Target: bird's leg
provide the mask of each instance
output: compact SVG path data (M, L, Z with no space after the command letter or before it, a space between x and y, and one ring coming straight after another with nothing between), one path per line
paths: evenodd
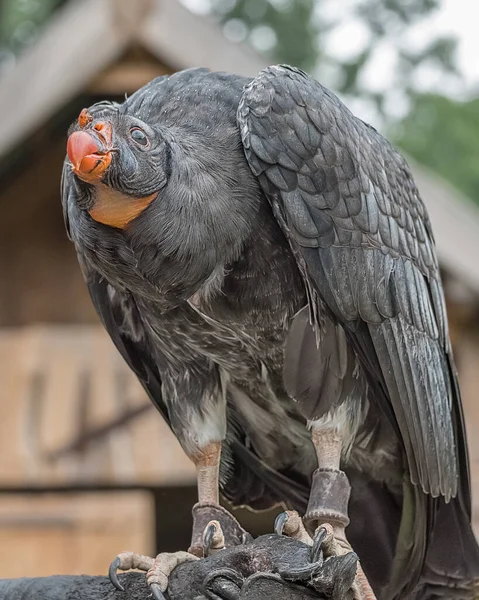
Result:
M147 582L150 587L153 597L157 600L164 600L164 593L167 589L168 579L172 571L180 564L187 561L196 560L212 551L224 548L224 538L220 522L208 518L208 514L202 514L203 519L194 519L193 539L197 542L197 547L192 542L192 547L189 552L163 553L157 555L155 559L131 552L124 552L118 555L110 565L109 575L112 582L118 589L122 589L117 574L118 569L122 570L139 569L147 572ZM196 506L201 507L217 506L219 498L218 486L219 466L221 447L221 443L212 443L195 456L195 463L197 471L198 492L199 502Z
M192 458L196 468L198 495L198 502L201 504L208 504L219 505L219 469L221 454L221 442L213 442L201 450L198 454Z
M326 554L337 555L349 553L352 549L346 538L345 528L349 523L347 507L349 502L350 486L346 475L340 468L342 441L340 434L336 427L320 426L313 423L312 428L312 441L318 458L318 468L313 475L311 493L305 518L306 525L314 530L323 525L330 525L333 535L324 550ZM375 600L375 595L359 563L358 564L354 585L355 600Z
M202 557L212 552L247 541L252 538L240 525L236 519L224 508L219 503L219 469L221 454L221 442L214 442L207 445L191 458L196 465L198 493L198 502L193 508L193 527L191 544L189 552L197 556Z
M348 479L344 472L340 470L340 463L342 443L340 435L335 427L319 426L313 423L312 428L312 440L317 456L318 467L314 474L308 508L305 517L306 524L314 531L317 526L327 523L332 525L336 539L346 539L344 531L349 522L347 508L349 500L350 490Z
M342 441L337 428L312 423L312 440L317 454L318 468L314 473L308 506L304 521L308 529L315 533L315 540L321 540L321 547L325 557L342 556L352 552L352 549L346 538L345 529L349 522L347 510L350 492L350 486L346 475L340 468ZM299 521L299 516L293 512L286 512L278 517L275 529L277 533L284 533L302 541L314 547L315 543L308 535L304 527ZM358 562L353 587L355 600L376 600L374 593L359 563Z

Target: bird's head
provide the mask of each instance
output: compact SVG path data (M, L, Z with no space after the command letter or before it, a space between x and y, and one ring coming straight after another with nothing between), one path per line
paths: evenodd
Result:
M160 132L139 119L122 112L115 104L100 103L88 109L83 109L70 130L67 145L67 154L73 172L84 188L89 200L87 209L93 219L106 225L123 229L155 200L161 189L166 184L168 165L168 147Z

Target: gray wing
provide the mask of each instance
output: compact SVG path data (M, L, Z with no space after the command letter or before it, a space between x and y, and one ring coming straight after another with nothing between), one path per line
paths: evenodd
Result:
M301 71L287 67L267 68L246 88L238 110L238 120L246 156L252 171L257 177L294 252L308 292L313 322L318 326L321 313L332 315L343 327L367 374L373 397L392 423L403 443L412 482L421 486L426 493L448 499L456 495L458 484L458 462L457 453L461 453L465 489L468 480L459 398L450 350L444 300L429 220L405 161L375 130L354 117L334 95Z

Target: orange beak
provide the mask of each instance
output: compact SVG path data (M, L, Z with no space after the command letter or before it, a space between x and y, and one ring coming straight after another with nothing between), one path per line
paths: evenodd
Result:
M98 132L98 136L88 131L76 131L69 136L67 146L67 154L73 166L74 173L81 179L92 184L97 183L101 180L112 159L111 149L111 124L106 126L102 123L98 123L94 128ZM102 142L106 142L105 146Z

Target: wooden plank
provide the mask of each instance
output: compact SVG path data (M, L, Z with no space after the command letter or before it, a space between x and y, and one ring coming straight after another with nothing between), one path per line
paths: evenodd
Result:
M96 429L104 427L118 419L121 413L121 408L118 390L115 380L120 358L110 339L103 330L95 329L92 333L91 369L92 379L92 394L88 406L86 422L87 428ZM107 463L104 475L109 480L128 482L134 479L134 464L131 451L130 437L126 428L117 428L106 436L103 446L104 459Z
M0 363L2 367L2 384L0 388L0 406L9 408L2 411L2 419L0 419L0 471L3 484L16 485L35 480L39 475L37 455L35 441L35 432L32 426L32 418L35 407L31 405L32 383L36 374L42 370L45 343L44 330L40 328L30 328L20 332L13 330L3 335L0 345Z
M86 369L87 352L85 336L78 328L49 328L49 347L43 372L45 380L43 401L44 405L41 415L39 430L39 448L48 472L48 478L51 483L70 481L76 479L75 457L67 454L54 459L50 458L69 445L78 434L78 421L80 413L79 399L79 387L81 373Z
M0 389L0 405L3 409L0 421L0 472L4 481L14 482L23 477L24 466L23 462L24 458L21 451L19 441L19 421L22 412L20 404L17 402L17 398L22 396L23 389L19 389L24 385L24 378L14 358L18 353L17 347L19 343L18 337L12 332L4 331L0 339L0 359L2 382Z
M31 576L45 576L59 574L106 574L111 560L120 551L127 549L135 550L144 554L152 554L154 550L154 513L152 497L146 492L104 492L98 493L83 493L65 496L52 494L42 496L20 495L0 497L0 578Z
M194 482L193 467L159 413L154 409L134 375L128 368L102 328L70 326L42 326L8 331L0 329L0 374L3 384L0 388L0 406L9 406L0 423L0 485L38 485L49 486L75 484L107 483L154 486ZM139 410L139 415L107 432L122 417ZM93 432L93 440L81 447L81 439Z

